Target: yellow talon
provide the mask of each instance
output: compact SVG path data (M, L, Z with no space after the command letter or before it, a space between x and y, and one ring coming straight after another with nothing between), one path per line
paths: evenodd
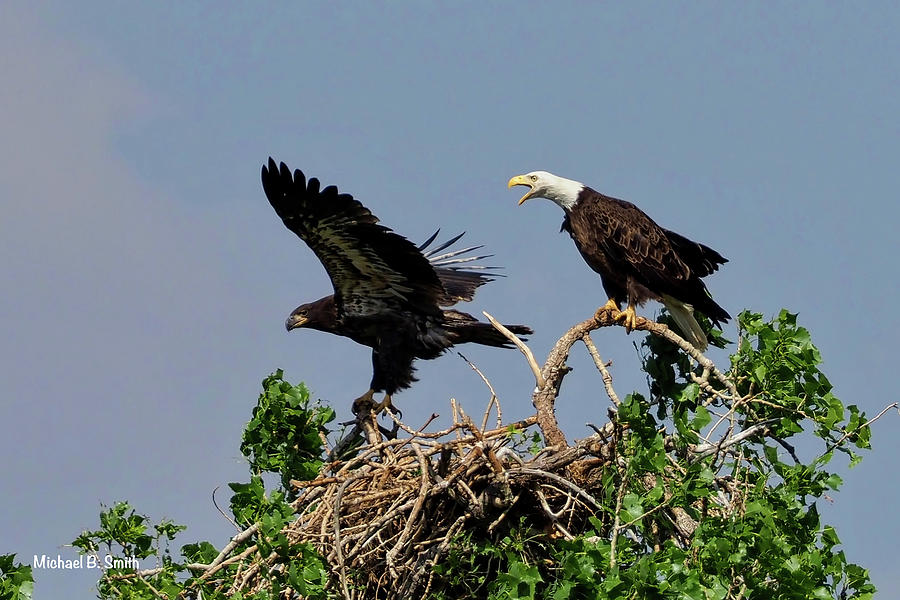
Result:
M612 311L615 313L619 313L619 308L617 304L614 299L610 298L602 307L598 308L595 314L595 318L599 320L601 318L601 314L607 311ZM619 318L614 316L614 320L615 319Z
M629 304L626 309L616 316L616 320L624 320L624 325L626 329L626 332L630 333L636 326L638 317L636 313L634 305Z

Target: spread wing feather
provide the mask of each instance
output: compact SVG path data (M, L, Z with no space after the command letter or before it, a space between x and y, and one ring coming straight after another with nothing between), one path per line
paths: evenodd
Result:
M484 255L464 256L468 253L478 250L484 246L471 246L438 254L460 239L464 233L458 235L432 249L427 247L437 238L439 229L423 243L418 248L430 262L434 268L446 292L439 302L442 307L452 306L458 302L471 301L478 287L502 275L494 273L490 274L479 272L497 268L491 266L464 264L488 258L493 255Z
M335 185L320 189L319 181L313 177L308 180L300 170L291 171L283 162L278 167L272 158L262 169L262 184L268 200L288 229L298 235L319 258L331 279L339 312L344 316L367 317L392 309L413 309L429 314L440 315L438 304L444 299L445 291L434 268L413 243L382 225L372 213L349 194L339 193Z

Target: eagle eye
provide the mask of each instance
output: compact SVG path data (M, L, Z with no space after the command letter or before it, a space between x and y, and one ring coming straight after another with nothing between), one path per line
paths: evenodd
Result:
M532 182L536 182L538 178L536 175L531 175L530 178Z

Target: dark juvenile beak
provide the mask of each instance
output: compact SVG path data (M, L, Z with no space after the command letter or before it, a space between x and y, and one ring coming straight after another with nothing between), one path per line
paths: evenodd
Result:
M288 331L298 328L302 327L306 323L308 319L299 315L295 314L291 314L285 322L285 326Z

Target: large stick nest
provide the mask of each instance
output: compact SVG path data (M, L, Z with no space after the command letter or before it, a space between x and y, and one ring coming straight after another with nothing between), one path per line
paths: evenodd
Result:
M485 430L457 410L458 421L450 430L430 434L408 431L409 437L384 441L363 448L359 455L340 466L333 476L304 484L297 505L308 507L289 529L289 540L311 542L334 568L346 598L408 598L425 595L433 582L433 567L445 555L457 535L468 528L476 528L488 536L501 533L524 517L553 536L573 537L569 530L578 530L588 517L601 510L590 493L567 477L566 467L582 457L579 480L584 479L589 469L582 458L591 451L596 455L591 468L599 468L609 460L602 458L604 444L593 443L564 453L546 452L528 461L512 448L508 426ZM514 424L518 429L528 425L531 420Z

